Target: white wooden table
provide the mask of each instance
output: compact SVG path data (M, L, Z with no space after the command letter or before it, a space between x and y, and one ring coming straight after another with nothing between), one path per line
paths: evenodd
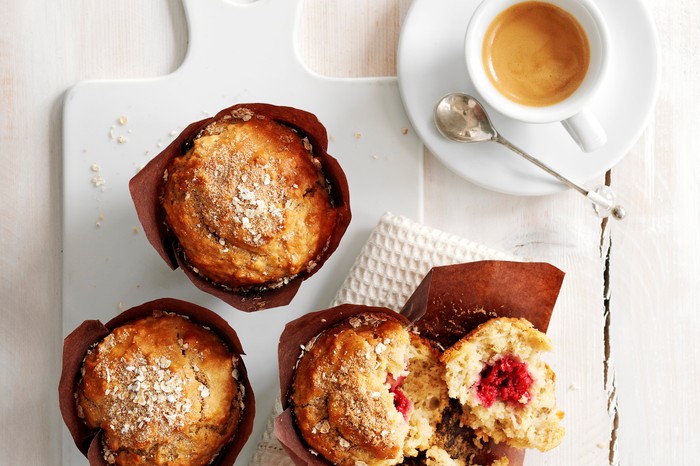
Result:
M514 255L553 263L567 273L550 331L557 349L550 360L558 373L558 401L566 411L567 439L558 449L546 454L528 454L527 465L683 465L700 464L696 453L700 428L700 312L700 216L696 207L700 197L700 140L697 135L700 112L700 9L696 0L645 0L655 19L661 41L663 68L661 93L648 129L623 161L607 174L630 214L623 222L599 221L576 193L570 191L542 198L521 198L489 192L457 177L428 152L424 162L424 223ZM139 78L166 74L177 68L187 51L187 27L179 0L55 0L3 0L0 21L0 144L3 170L0 175L0 313L0 385L3 433L0 437L0 465L61 465L62 422L56 405L62 343L60 203L62 98L67 88L84 79ZM298 37L300 56L311 69L323 75L350 77L395 75L397 35L411 0L304 0Z

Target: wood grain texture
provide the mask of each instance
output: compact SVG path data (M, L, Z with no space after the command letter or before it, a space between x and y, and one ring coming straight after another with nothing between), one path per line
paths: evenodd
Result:
M695 339L700 330L700 249L697 245L700 225L696 204L700 196L700 145L696 129L700 116L700 14L696 0L645 0L653 13L662 42L663 88L650 126L626 158L611 172L611 182L631 213L624 222L601 223L577 194L570 192L539 198L520 198L485 191L456 176L428 153L425 164L425 220L428 224L515 255L553 263L567 273L550 329L556 350L548 359L558 374L558 397L565 410L568 433L563 446L546 454L528 454L527 465L581 465L696 464L695 437L700 430L700 363L700 348ZM170 73L183 61L187 46L187 26L179 0L140 1L74 0L3 0L0 37L0 143L2 147L0 222L0 297L3 301L0 319L0 405L6 434L0 437L0 465L60 465L62 423L57 411L56 392L61 345L60 285L60 191L62 94L71 86L84 79L140 78ZM395 74L397 41L402 19L410 5L410 0L303 0L297 44L301 61L318 74L343 77L388 76Z
M0 114L0 143L2 150L0 221L0 297L2 304L0 323L0 392L3 396L0 402L4 435L0 436L0 465L44 465L61 464L62 422L56 407L62 341L60 299L60 236L61 115L63 94L71 86L82 79L139 77L170 72L184 55L184 36L177 38L185 29L179 1L143 2L128 0L112 7L106 2L29 0L20 2L2 1L3 13L0 17L0 100L3 110Z
M328 0L303 0L297 45L301 61L314 72L328 77L351 77L396 76L396 49L400 32L401 21L410 5L410 0L354 0L350 1Z

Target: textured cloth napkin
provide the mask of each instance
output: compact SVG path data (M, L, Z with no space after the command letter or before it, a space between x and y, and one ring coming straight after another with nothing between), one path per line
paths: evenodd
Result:
M404 217L386 213L382 217L365 244L330 306L348 303L385 307L396 311L400 310L429 270L435 266L483 260L518 260L503 253L465 239L426 226ZM273 431L273 419L282 410L278 400L251 462L250 466L295 466L275 437Z

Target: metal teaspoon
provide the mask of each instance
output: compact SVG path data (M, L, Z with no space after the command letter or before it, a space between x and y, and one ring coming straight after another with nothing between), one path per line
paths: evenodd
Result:
M542 169L566 185L574 189L588 198L594 205L594 209L599 216L606 217L610 215L614 218L620 220L626 216L626 210L620 205L615 203L614 195L608 186L600 186L595 190L588 190L557 172L536 158L523 151L501 136L493 126L483 106L472 96L461 93L452 93L443 97L436 106L434 112L434 121L439 132L448 139L459 142L480 142L495 141L505 146Z

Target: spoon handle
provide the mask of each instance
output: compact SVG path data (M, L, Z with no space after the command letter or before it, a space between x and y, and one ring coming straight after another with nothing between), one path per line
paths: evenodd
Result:
M622 206L614 204L614 196L610 195L602 195L595 191L585 189L584 187L565 177L538 159L525 152L498 134L494 137L494 141L500 143L551 175L561 182L585 196L593 203L596 210L600 215L604 213L612 213L613 217L619 220L625 216L625 210Z

